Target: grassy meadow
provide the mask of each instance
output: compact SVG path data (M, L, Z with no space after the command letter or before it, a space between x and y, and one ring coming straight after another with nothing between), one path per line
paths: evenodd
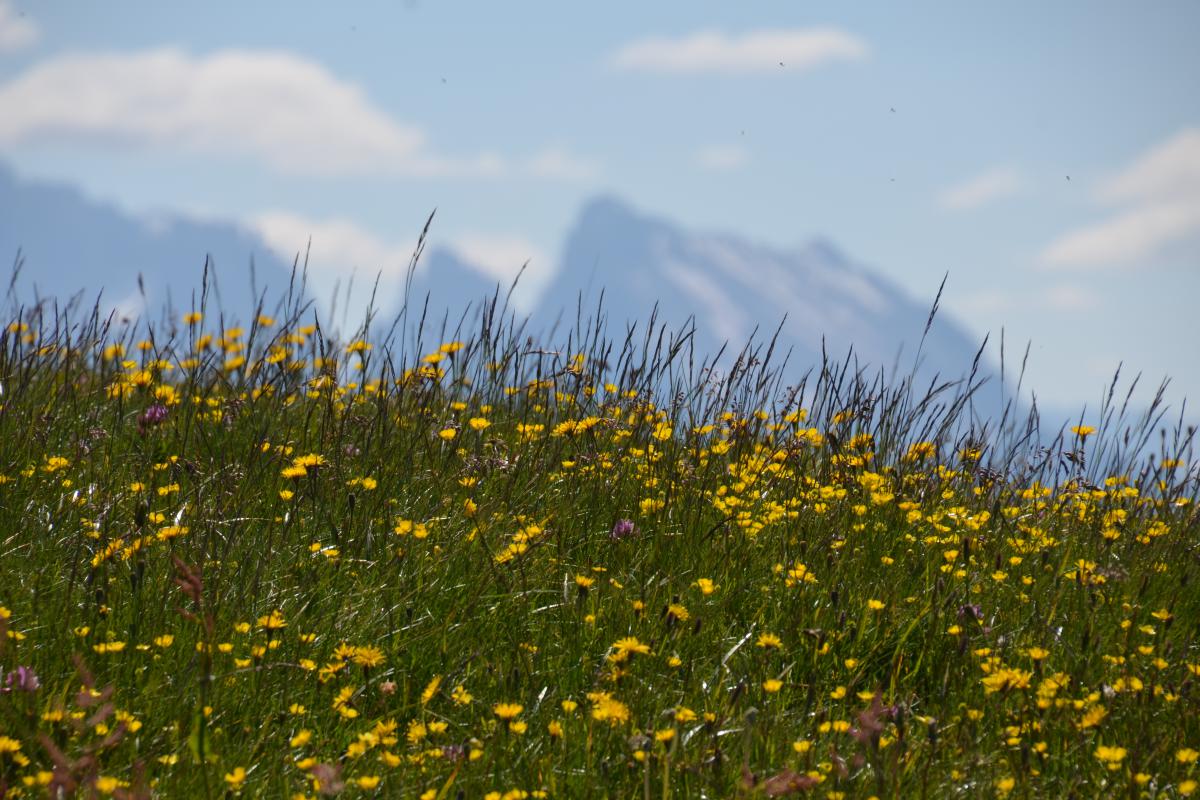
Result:
M613 336L586 314L550 342L531 337L495 300L459 324L434 324L414 313L337 340L307 308L285 307L236 327L206 307L147 326L90 313L14 310L0 338L0 797L162 797L645 798L1200 797L1200 529L1192 433L1157 409L1133 415L1113 393L1093 413L1058 432L1039 429L1036 413L985 423L971 418L980 380L928 384L856 370L853 360L791 365L765 341L712 365L654 322Z

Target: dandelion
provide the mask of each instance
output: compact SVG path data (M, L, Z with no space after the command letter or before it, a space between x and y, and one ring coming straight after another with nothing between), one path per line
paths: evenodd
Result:
M985 688L985 692L989 694L1012 689L1023 689L1028 688L1032 676L1031 672L1004 667L997 670L985 677L981 681Z
M224 777L225 782L229 784L230 788L235 791L239 791L246 778L247 774L245 767L238 766L232 772L226 773Z
M288 626L281 612L275 609L268 614L258 618L257 623L258 628L270 632L278 631Z
M628 707L622 702L614 698L610 694L601 692L587 694L592 703L592 718L598 721L605 722L613 726L626 722L630 719L630 712Z
M783 685L782 681L777 679L768 679L763 682L762 687L764 691L771 694L779 692Z
M765 632L760 634L756 642L756 646L765 649L781 649L783 645L782 640L778 635L771 633Z
M523 705L512 703L499 703L493 706L493 713L499 718L506 721L514 719L523 712Z
M1103 763L1110 771L1118 768L1121 761L1126 757L1127 753L1126 748L1114 746L1098 745L1094 753L1095 757Z
M442 682L442 676L436 674L427 684L422 693L420 699L421 706L429 705L428 704L436 694Z
M626 637L619 640L612 645L608 656L608 660L613 663L622 663L628 660L630 656L637 654L647 655L651 652L649 645L641 642L635 637Z

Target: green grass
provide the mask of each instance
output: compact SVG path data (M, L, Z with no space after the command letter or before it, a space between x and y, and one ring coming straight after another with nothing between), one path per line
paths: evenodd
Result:
M435 338L414 318L337 343L294 307L230 333L218 319L125 327L97 316L20 312L0 340L0 667L12 687L0 696L0 796L113 796L662 797L1184 796L1195 790L1200 748L1196 477L1190 430L1166 426L1160 409L1132 421L1110 396L1091 426L1052 437L1031 418L973 426L970 408L979 381L935 385L928 391L831 362L804 373L765 347L748 347L721 376L653 322L614 342L584 318L556 342L538 346L493 302L475 323Z

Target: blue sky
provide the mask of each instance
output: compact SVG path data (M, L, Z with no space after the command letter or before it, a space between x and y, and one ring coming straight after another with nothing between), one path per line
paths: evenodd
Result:
M871 4L769 2L539 3L94 3L0 0L0 156L25 177L64 179L140 215L168 210L237 221L258 230L280 250L298 250L311 233L320 270L400 270L428 211L438 208L435 238L503 275L532 258L528 303L533 303L583 200L606 191L691 226L724 230L785 247L821 236L918 295L931 297L943 273L950 273L945 304L978 336L1001 329L1018 348L1032 340L1030 379L1044 401L1063 407L1095 402L1118 361L1152 381L1173 375L1173 397L1200 397L1200 316L1192 311L1200 288L1200 73L1200 5L1190 2L927 3Z

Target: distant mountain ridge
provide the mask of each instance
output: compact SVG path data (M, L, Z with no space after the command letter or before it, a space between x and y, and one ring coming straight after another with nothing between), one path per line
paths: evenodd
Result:
M89 307L102 292L102 306L128 313L140 313L142 304L139 274L143 279L146 307L155 318L169 299L176 309L190 309L193 295L198 296L206 257L215 263L222 304L232 311L246 315L253 307L248 269L253 261L259 286L285 286L292 266L267 248L256 235L233 224L164 217L151 221L136 220L114 207L91 200L69 185L21 180L0 163L0 258L12 263L19 249L25 262L18 288L20 299L30 303L34 297L55 298L62 304L74 298Z
M627 324L644 322L657 305L658 320L678 330L694 319L696 356L712 355L726 343L736 352L757 327L760 341L771 335L782 320L778 349L790 352L790 363L799 373L820 362L823 350L839 361L853 345L859 365L910 372L933 299L917 302L898 287L849 259L829 241L816 240L798 249L769 248L732 235L688 231L666 219L640 212L615 197L603 196L587 202L567 238L557 272L531 314L527 328L534 335L573 320L579 302L590 313L604 290L604 309L612 334L623 332ZM167 217L151 222L135 219L112 207L90 200L70 186L21 181L0 165L0 258L12 258L20 247L25 261L19 297L77 297L89 305L102 290L109 307L136 315L141 306L140 274L144 279L146 309L156 318L169 297L176 311L190 309L206 256L216 264L222 308L245 321L255 307L248 267L253 259L258 290L268 289L268 303L286 288L293 265L252 232L234 224ZM424 255L409 291L410 319L425 311L429 327L453 329L468 306L507 289L447 248L432 247ZM921 375L961 376L969 369L979 344L948 318L938 315L923 345ZM352 308L345 316L351 326L358 320Z
M660 318L678 328L694 315L700 352L714 352L725 342L740 347L757 327L761 339L783 321L780 344L792 350L793 363L802 366L820 362L822 347L837 360L852 346L861 363L890 368L898 361L903 372L912 366L934 297L919 303L895 285L849 260L832 243L819 239L793 251L765 247L728 234L693 233L659 217L639 213L612 196L588 201L566 243L558 273L538 305L548 309L575 308L580 295L594 302L603 286L609 316L622 321L644 319L657 302ZM953 321L938 315L925 341L922 359L944 375L960 375L968 369L980 345Z

